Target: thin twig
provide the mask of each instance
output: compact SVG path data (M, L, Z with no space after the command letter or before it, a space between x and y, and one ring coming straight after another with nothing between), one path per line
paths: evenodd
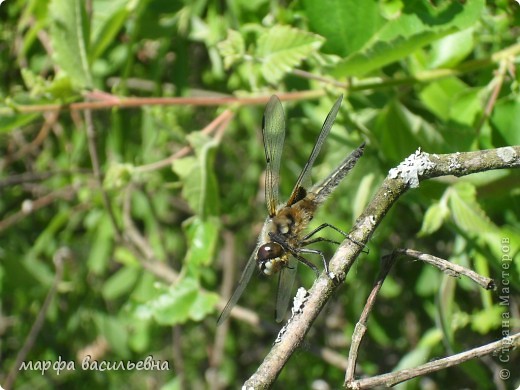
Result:
M449 276L456 277L463 275L471 279L482 287L488 290L492 290L496 289L496 285L493 279L480 275L472 270L437 257L414 250L408 249L398 249L389 256L405 255L430 264L438 268Z
M5 179L0 180L0 190L7 187L29 183L39 182L44 181L55 176L62 175L66 175L71 176L77 174L89 174L92 172L90 170L82 169L77 169L73 170L62 170L39 172L25 172L20 174L7 176Z
M508 58L500 62L499 68L491 82L493 86L492 91L484 110L483 114L475 128L477 134L479 134L483 125L488 119L492 112L498 97L503 85L508 68L508 64L510 63L510 59Z
M370 378L354 381L348 384L348 388L355 389L368 389L377 386L383 386L390 387L410 379L437 371L460 364L466 361L495 353L497 351L510 351L520 345L520 332L513 335L491 343L451 356L433 361L412 369L406 369Z
M90 110L85 110L84 114L85 120L89 152L95 178L98 184L99 189L101 192L103 201L116 236L117 240L121 240L122 236L122 233L117 223L111 203L107 193L103 188L103 182L96 144L96 134L92 117L92 114Z
M22 203L21 210L10 215L0 221L0 233L14 224L20 221L36 211L53 203L58 199L70 200L77 193L79 186L76 182L76 184L68 186L52 192L37 199L33 200L28 199Z
M129 248L134 254L142 266L160 279L172 284L178 280L178 274L164 262L157 259L155 255L152 247L144 236L142 236L136 227L131 217L131 196L133 191L133 187L131 184L126 190L123 205L123 221L125 234L124 237L124 242L127 243Z
M224 259L223 266L223 280L220 295L222 300L227 301L231 295L234 284L236 269L235 265L236 259L234 235L226 229L223 233L224 246L221 255L218 257ZM215 340L209 360L209 364L210 368L207 373L208 380L208 384L211 389L216 389L220 388L218 381L219 376L218 367L220 367L224 354L224 350L226 338L229 328L229 321L225 321L222 325L217 327L215 334Z
M108 99L101 101L90 101L65 104L23 105L17 105L15 110L21 113L36 113L40 112L68 110L73 111L96 110L103 110L115 108L131 108L147 106L170 106L174 105L213 106L230 105L237 104L242 105L265 104L269 99L271 95L263 95L261 96L254 96L238 97L230 96L188 97L156 97L144 98L146 97L132 98L116 97L112 99ZM280 100L287 100L294 101L320 98L326 94L325 90L310 90L306 91L279 93ZM12 109L0 109L0 115L12 113Z
M135 171L141 173L161 169L170 166L174 160L176 160L189 154L192 150L191 146L185 146L175 153L167 158L153 163L137 167L136 167ZM229 109L223 112L203 129L201 132L206 135L208 135L217 130L221 129L225 129L235 114Z
M324 77L325 76L318 75L305 71L298 69L294 69L292 72L293 74L306 79L316 80L326 84L328 84L344 89L348 89L351 85L347 82L341 82L336 80L336 79Z
M363 337L366 332L367 328L368 317L375 304L376 298L390 270L395 263L397 257L393 256L383 258L380 271L372 290L368 298L362 313L353 333L351 346L349 351L348 362L345 379L345 384L349 383L354 379L355 369L359 348Z

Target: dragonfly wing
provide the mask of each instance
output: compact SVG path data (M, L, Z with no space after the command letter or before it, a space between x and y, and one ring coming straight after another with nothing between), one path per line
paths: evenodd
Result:
M307 162L299 176L291 195L287 203L288 207L305 197L306 191L310 186L310 175L311 169L317 157L326 138L327 137L334 122L342 102L343 95L340 95L328 114L324 122L320 133Z
M284 318L288 308L290 299L292 295L292 292L295 279L298 262L291 257L289 261L288 267L284 267L280 272L278 284L277 300L276 303L275 318L276 322L281 322Z
M285 133L285 119L282 104L277 96L273 95L267 104L263 118L262 126L262 130L266 160L265 189L266 200L268 212L271 217L275 215L279 200L279 182L280 178L279 174L280 168L281 155L283 148Z
M233 294L226 305L219 317L217 322L217 326L221 324L228 318L231 311L241 296L251 277L253 273L256 266L256 256L258 249L258 244L257 246L251 255L243 271L237 286Z

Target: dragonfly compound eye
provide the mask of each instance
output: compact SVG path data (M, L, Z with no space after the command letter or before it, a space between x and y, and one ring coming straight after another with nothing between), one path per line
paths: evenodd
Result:
M267 275L271 275L279 270L281 263L280 258L284 255L284 251L280 244L274 243L267 243L260 247L257 253L257 262L258 266L262 272Z
M257 261L260 262L264 262L273 259L277 258L283 255L284 251L282 247L279 244L275 243L268 243L261 246L258 251L257 257Z

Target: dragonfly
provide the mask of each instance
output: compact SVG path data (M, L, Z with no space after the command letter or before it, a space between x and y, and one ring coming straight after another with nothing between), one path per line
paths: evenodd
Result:
M311 185L310 174L316 158L334 122L340 108L343 96L339 96L326 118L310 155L298 178L287 203L279 204L280 165L285 136L285 117L282 105L278 97L274 94L267 104L262 122L262 131L266 161L265 184L265 196L268 214L254 250L245 266L235 290L218 319L218 325L224 322L243 293L256 267L267 276L279 274L275 313L275 321L280 322L284 319L289 303L298 263L302 263L314 271L319 277L319 269L302 255L309 254L319 255L323 261L325 273L333 280L334 275L329 272L328 264L322 251L306 247L316 242L325 241L339 244L339 242L315 235L324 228L332 228L348 239L348 235L339 229L327 223L322 224L305 235L305 231L316 210L334 190L348 173L353 168L364 152L364 143L357 148L327 177L315 186Z

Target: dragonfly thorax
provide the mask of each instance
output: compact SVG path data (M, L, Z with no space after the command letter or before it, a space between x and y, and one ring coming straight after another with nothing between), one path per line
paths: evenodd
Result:
M271 275L275 273L280 271L283 267L287 265L288 257L286 252L283 247L279 244L274 242L269 242L260 246L257 253L257 264L262 273L266 275Z

